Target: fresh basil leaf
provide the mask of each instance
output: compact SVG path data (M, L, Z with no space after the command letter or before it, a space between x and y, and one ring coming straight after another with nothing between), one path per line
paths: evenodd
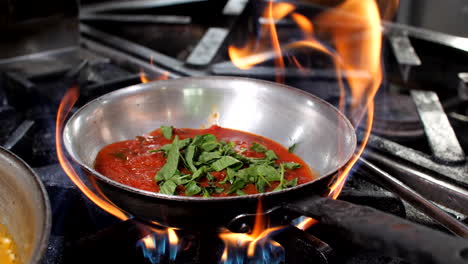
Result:
M214 181L215 179L215 177L210 173L206 173L206 177L209 181L210 183Z
M236 190L236 194L240 196L248 195L246 193L241 190Z
M219 194L223 192L224 190L224 188L220 187L215 187L214 189L215 193Z
M271 161L272 160L277 160L278 158L274 151L272 150L267 150L265 153L265 157L266 159Z
M187 139L180 140L178 144L179 148L179 150L182 150L189 145L192 139L190 138L185 138Z
M162 151L166 153L169 151L172 146L172 143L168 144L167 144L158 149L154 150L150 150L147 152L152 152L150 153ZM187 139L180 140L178 143L179 150L181 150L185 148L191 141L191 139L189 138L185 138Z
M230 168L227 168L226 173L226 174L225 178L221 181L218 183L223 184L224 184L229 181L229 182L233 183L232 182L234 178L236 173L234 169Z
M165 194L173 195L176 189L177 185L176 183L170 180L166 180L160 187L160 193Z
M179 175L178 177L174 177L170 179L175 182L178 185L184 185L190 182L191 180L192 175L188 174L186 175Z
M279 167L280 173L280 181L279 185L272 191L276 191L283 190L284 188L283 183L284 185L284 168L283 164L280 164L280 169Z
M202 141L203 143L212 142L216 142L217 140L217 138L212 134L204 134L202 137Z
M179 143L178 136L175 136L175 138L168 152L166 163L160 170L157 174L156 179L156 181L163 179L168 180L172 178L177 170L178 166L179 159L180 153L179 155L178 141Z
M200 135L195 135L195 136L192 141L191 145L196 146L202 145L200 144L203 143L203 137Z
M194 161L193 161L196 150L196 146L194 145L189 145L186 150L185 155L185 159L188 165L191 172L194 173L197 169L194 164Z
M206 188L203 188L203 197L211 197L210 193L209 192Z
M264 159L254 158L249 158L250 164L259 165L265 164L268 165L273 165L275 164L273 160Z
M302 167L301 164L293 162L289 162L285 163L282 163L282 164L284 168L285 169L290 170L297 169Z
M251 159L247 157L236 152L233 152L231 156L239 160L243 163L245 164L249 164L251 163Z
M255 186L257 190L257 191L262 193L265 192L265 188L267 184L267 182L261 178L259 178L255 184Z
M296 143L292 144L288 149L289 154L290 153L294 153L296 149L298 144Z
M214 143L212 140L211 142L207 142L202 144L201 147L203 150L208 152L211 151L215 150L219 145L218 143L214 141Z
M206 168L207 167L203 166L199 168L192 174L191 180L196 180L200 178L204 175L205 172L206 174Z
M259 153L263 153L267 151L268 149L264 146L258 143L254 142L253 142L252 146L249 148L252 150Z
M260 174L265 177L266 180L271 181L279 181L280 179L280 175L277 169L269 165L262 164L257 166L257 173Z
M231 166L231 167L234 171L238 171L240 169L245 165L241 162L242 163L240 163L236 165Z
M284 185L287 187L293 187L298 185L298 178L296 178L286 181Z
M161 151L167 153L172 146L172 144L167 144L158 149L152 150L147 151L150 152L152 153L155 152L159 152Z
M235 192L244 188L246 184L246 182L244 180L240 179L236 179L232 185L231 186L227 193L227 194L231 194Z
M225 144L224 144L222 148L222 151L223 155L227 156L231 156L235 151L234 150L234 146L235 146L234 142L229 142Z
M242 162L230 156L224 156L222 157L213 163L211 164L211 168L216 171L220 171L232 165L234 165Z
M127 160L127 156L122 152L113 152L115 153L110 153L110 155L118 159L126 161Z
M246 182L248 181L249 173L249 169L251 168L244 168L246 169L242 169L236 172L235 175L236 179L241 179L245 181Z
M220 158L221 158L221 156L219 152L202 152L199 157L198 160L198 165L203 164L205 164L211 161L216 160Z
M198 194L202 191L202 188L194 181L190 181L186 186L185 195L190 196L192 196Z
M166 139L170 140L172 138L173 128L172 126L168 127L170 126L161 126L160 128L163 135Z

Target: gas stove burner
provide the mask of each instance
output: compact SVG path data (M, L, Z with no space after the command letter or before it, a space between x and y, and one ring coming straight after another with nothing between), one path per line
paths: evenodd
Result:
M424 138L424 130L415 105L411 97L407 95L399 94L388 94L384 93L377 96L375 100L375 108L373 130L372 132L378 135L390 138L397 141L402 142Z

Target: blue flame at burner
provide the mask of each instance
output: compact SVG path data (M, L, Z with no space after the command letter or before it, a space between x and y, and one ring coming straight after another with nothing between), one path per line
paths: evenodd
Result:
M147 259L153 264L161 263L161 261L169 259L171 261L175 261L178 251L178 245L170 245L168 237L167 232L154 232L142 239L137 243L137 247L141 248L143 252L143 256ZM169 252L169 254L166 253Z
M235 247L228 247L228 258L224 261L222 260L218 263L227 264L279 264L285 262L285 250L280 244L275 241L271 239L271 236L280 232L284 229L280 229L271 233L266 237L256 242L256 244L254 256L248 256L247 251L247 245Z

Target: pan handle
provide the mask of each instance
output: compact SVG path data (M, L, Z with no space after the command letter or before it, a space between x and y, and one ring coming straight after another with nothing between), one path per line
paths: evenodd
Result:
M384 213L375 209L338 200L314 196L303 200L281 205L287 211L314 218L322 224L333 228L346 239L366 249L384 252L388 255L404 259L412 263L443 264L449 263L456 264L468 263L468 240L446 234L392 215Z

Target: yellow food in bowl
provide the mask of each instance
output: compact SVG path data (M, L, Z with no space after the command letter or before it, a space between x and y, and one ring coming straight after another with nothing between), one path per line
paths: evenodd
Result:
M3 264L15 264L20 263L18 256L16 253L16 246L13 240L9 234L8 234L7 230L4 226L0 224L0 263Z

